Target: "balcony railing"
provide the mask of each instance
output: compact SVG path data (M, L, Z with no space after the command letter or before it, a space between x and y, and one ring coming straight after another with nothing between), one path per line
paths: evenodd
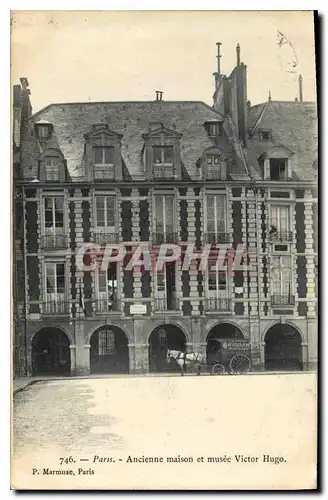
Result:
M207 312L214 312L227 311L231 311L231 300L227 298L208 298L204 300L203 299L204 309Z
M180 309L179 305L180 307L179 299L178 299L170 297L168 298L155 298L154 301L154 310L158 312L159 311L177 311Z
M212 233L205 233L204 236L204 242L212 245L228 243L230 242L230 235L227 233L216 233L210 232Z
M42 308L42 314L45 315L54 316L67 315L70 313L69 302L67 301L48 301L43 303Z
M101 245L108 244L113 244L118 243L118 233L100 232L92 232L91 235L91 242Z
M295 304L295 296L293 295L271 295L271 305L274 306L294 306Z
M113 165L103 165L105 166L99 165L95 165L94 168L94 179L97 180L114 180L115 178L115 166Z
M52 250L61 249L66 249L68 244L68 239L67 235L63 234L52 235L48 234L50 235L45 235L41 237L41 244L42 248L46 250L48 249Z
M113 312L117 312L121 311L121 301L117 299L112 300L108 299L97 299L93 301L95 314L107 314Z
M157 164L153 165L153 173L154 179L174 179L174 174L175 174L173 165L155 165Z
M176 243L177 241L177 233L175 232L167 232L163 233L153 233L152 238L152 240L153 244L158 245L162 244L163 243Z
M290 231L276 231L272 229L271 229L269 233L269 238L271 242L291 242L293 238L293 233Z

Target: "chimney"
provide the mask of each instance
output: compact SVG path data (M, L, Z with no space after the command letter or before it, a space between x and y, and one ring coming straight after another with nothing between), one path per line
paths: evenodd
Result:
M161 91L155 91L156 93L156 101L162 101L163 92Z
M217 54L216 59L217 57L217 70L213 75L215 78L215 89L216 91L219 87L221 83L222 78L220 66L220 60L222 56L221 57L220 50L221 42L218 42L216 43L217 47Z
M237 66L240 66L240 47L239 42L236 47L237 59Z
M301 73L299 76L298 82L299 80L299 101L302 102L303 102L303 90L302 85L303 79Z
M221 43L219 42L216 43L217 47L217 73L219 77L220 75L220 58L221 60L220 49Z
M269 102L271 102L272 98L271 94L271 90L269 90L268 101Z

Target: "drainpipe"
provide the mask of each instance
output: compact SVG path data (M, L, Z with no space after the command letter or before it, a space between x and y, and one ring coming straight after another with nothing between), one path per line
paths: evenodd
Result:
M27 269L26 244L25 236L26 234L26 222L25 211L26 207L24 185L22 185L22 205L23 211L22 209L23 215L23 250L24 272L24 338L25 360L25 376L28 376L28 364L27 355L28 351L27 342Z
M255 201L256 217L257 240L257 264L258 286L258 315L259 319L260 349L260 359L262 358L261 356L262 342L261 338L260 321L260 317L261 313L260 311L261 299L261 295L260 272L260 250L261 246L260 231L259 223L258 208L258 196L259 190L258 188L254 186Z

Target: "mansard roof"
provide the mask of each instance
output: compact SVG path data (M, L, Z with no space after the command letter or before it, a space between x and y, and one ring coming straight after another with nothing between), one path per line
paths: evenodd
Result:
M131 176L139 176L144 173L142 162L142 152L144 144L143 134L150 134L150 123L160 123L168 131L175 131L180 140L180 149L183 168L190 178L199 178L196 164L205 149L213 145L213 140L209 138L204 126L205 122L223 120L221 115L203 102L197 101L143 101L138 102L99 102L52 104L34 114L29 120L30 130L37 121L46 120L53 124L53 133L46 147L59 147L67 161L67 168L72 179L83 176L83 165L85 136L90 130L92 125L102 123L108 124L108 129L123 136L121 150L124 168ZM245 174L245 167L242 162L235 158L233 143L228 137L218 137L216 144L224 153L227 157L228 173L235 174ZM29 175L36 173L37 163L37 139L29 135L24 142L22 164L25 168L29 168Z
M293 177L300 180L313 179L313 163L317 156L317 128L317 106L315 102L279 101L270 101L251 107L248 112L248 129L251 134L248 140L247 156L249 164L260 174L260 170L258 162L258 158L267 153L275 147L282 146L294 153L293 160ZM271 140L261 140L258 132L261 130L266 130L271 132Z

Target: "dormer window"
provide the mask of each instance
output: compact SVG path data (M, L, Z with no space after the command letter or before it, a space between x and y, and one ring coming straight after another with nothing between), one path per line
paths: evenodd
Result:
M272 135L270 131L266 131L264 130L259 132L259 139L263 141L267 141L272 140Z
M227 170L226 159L222 156L222 152L219 148L212 146L205 151L197 164L198 164L198 167L202 169L202 175L205 180L226 180Z
M214 138L222 135L222 130L223 130L222 126L222 122L207 122L205 125L205 126L208 136Z
M36 137L40 139L46 139L50 137L51 135L52 128L52 124L51 123L46 121L47 120L39 120L41 121L35 123L35 129Z
M216 165L220 165L220 157L217 155L211 155L207 156L207 165L212 166Z
M48 181L60 181L60 175L59 158L54 156L48 156L50 157L45 157L45 180Z
M274 181L282 180L286 180L287 178L287 171L288 173L287 164L288 160L285 158L273 158L275 159L270 159L270 180L276 180Z
M114 147L108 146L94 146L94 179L115 179L114 153Z
M174 178L173 153L173 146L153 146L153 158L154 164L153 166L154 178Z

